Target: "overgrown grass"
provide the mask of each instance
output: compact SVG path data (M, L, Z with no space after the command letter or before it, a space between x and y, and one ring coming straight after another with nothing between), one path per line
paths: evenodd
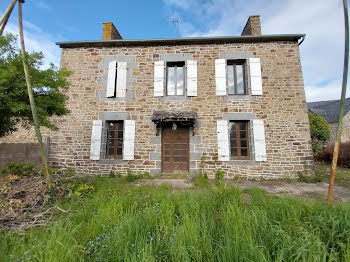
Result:
M30 229L24 232L0 232L0 261L155 261L350 261L350 207L346 205L334 205L329 207L320 202L300 202L294 199L266 195L264 191L256 189L246 191L250 196L249 201L245 201L240 191L234 187L213 187L206 189L172 193L171 188L145 186L135 187L117 178L96 178L94 182L95 190L86 197L72 197L60 207L71 211L57 218L57 221L43 227Z
M318 162L315 162L315 177L318 181L327 182L328 184L330 175L331 169L331 165ZM335 180L335 184L341 186L345 187L350 188L350 168L345 168L337 167L337 170Z

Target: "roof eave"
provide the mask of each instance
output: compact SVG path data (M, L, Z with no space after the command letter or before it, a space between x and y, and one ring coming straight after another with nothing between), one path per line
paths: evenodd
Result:
M81 41L59 42L55 43L62 48L83 47L108 46L134 46L157 45L182 44L213 44L217 43L240 42L259 42L282 41L297 41L301 38L305 38L305 34L280 34L276 35L265 35L243 36L229 36L207 37L201 37L179 38L157 39L147 39L115 40L103 40Z

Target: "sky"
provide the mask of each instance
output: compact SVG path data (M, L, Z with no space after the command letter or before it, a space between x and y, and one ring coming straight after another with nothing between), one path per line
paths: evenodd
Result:
M43 51L47 65L50 61L59 66L61 51L55 42L63 41L94 40L101 40L102 30L102 22L113 22L124 39L176 38L176 26L168 21L176 18L179 22L178 27L179 37L211 36L221 36L240 35L249 15L261 14L262 34L271 34L306 33L306 38L300 47L306 96L307 102L339 99L341 94L342 74L344 59L344 22L342 4L341 0L225 0L115 0L83 1L53 0L49 1L39 0L27 0L23 5L24 32L27 51ZM18 35L18 12L16 6L5 30ZM12 0L1 0L0 5L0 14L2 14ZM347 97L350 97L350 89L348 84Z

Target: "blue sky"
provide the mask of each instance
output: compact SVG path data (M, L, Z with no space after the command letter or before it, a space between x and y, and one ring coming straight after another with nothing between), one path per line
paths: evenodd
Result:
M179 37L195 36L240 35L242 30L249 15L261 14L262 34L297 33L307 33L306 41L300 46L306 94L308 101L339 99L341 86L344 48L344 34L342 0L249 0L175 0L123 1L101 0L97 1L37 0L27 0L23 6L24 26L27 49L31 51L43 51L47 62L53 62L58 66L60 59L60 50L54 43L58 41L95 40L101 39L102 27L102 22L111 21L115 24L124 39L159 38L167 38L176 36L175 26L165 19L179 19ZM17 8L15 8L6 30L17 34ZM1 15L11 0L2 0L0 4ZM348 87L347 97L350 97L350 91Z

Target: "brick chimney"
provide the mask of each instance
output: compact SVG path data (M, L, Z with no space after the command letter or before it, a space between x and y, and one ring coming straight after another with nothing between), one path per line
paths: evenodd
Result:
M103 22L103 29L102 36L102 40L109 40L122 39L122 38L118 31L112 22Z
M252 15L254 16L250 16L242 32L241 36L254 35L261 35L261 30L260 15Z

